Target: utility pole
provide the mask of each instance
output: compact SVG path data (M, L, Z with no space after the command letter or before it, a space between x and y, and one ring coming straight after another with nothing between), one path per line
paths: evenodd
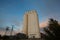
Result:
M12 36L13 30L14 25L12 25L12 27L10 35Z

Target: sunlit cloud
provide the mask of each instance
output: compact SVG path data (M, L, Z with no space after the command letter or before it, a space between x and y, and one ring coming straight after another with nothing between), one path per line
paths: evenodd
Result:
M42 22L39 24L40 28L43 28L48 26L48 20L47 20L43 22Z

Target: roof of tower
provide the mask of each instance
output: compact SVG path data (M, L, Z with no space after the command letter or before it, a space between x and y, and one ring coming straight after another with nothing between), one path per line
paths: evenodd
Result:
M32 13L37 14L36 10L30 10L24 13L27 14L28 14Z

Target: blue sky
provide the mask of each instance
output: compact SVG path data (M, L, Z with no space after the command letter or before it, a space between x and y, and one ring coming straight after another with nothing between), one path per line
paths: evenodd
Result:
M23 17L25 12L31 10L36 10L38 14L39 18L39 22L40 24L45 22L44 21L48 20L47 19L52 17L53 18L59 21L60 21L60 0L0 0L0 30L2 27L2 29L6 27L7 26L11 27L11 25L15 25L15 29L21 29L21 28L23 24Z

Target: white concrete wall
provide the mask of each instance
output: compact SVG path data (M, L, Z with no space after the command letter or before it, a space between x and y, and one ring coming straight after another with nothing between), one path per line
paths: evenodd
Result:
M22 31L30 37L28 38L33 38L31 37L35 36L35 38L40 38L40 34L39 25L38 16L35 10L27 12L24 16L24 25L23 23L24 27L23 30L25 31Z
M38 19L36 11L30 11L28 14L28 35L30 39L31 37L35 36L35 38L40 38L39 26Z

